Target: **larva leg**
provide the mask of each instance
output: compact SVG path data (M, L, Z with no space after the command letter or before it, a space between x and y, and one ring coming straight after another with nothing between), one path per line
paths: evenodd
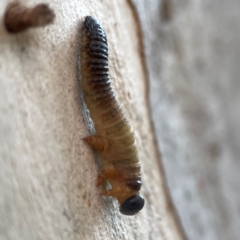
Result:
M116 198L116 196L117 198L120 194L123 198L126 192L126 188L120 187L117 188L108 190L106 190L101 192L100 195L105 196L111 196Z
M105 166L101 171L98 176L97 186L99 186L103 184L106 180L111 179L117 179L122 177L122 172L114 168L113 165L107 165L109 166Z
M95 135L91 135L93 136L90 136L83 138L84 141L92 147L96 149L101 152L102 152L108 148L109 144L107 139L103 137Z

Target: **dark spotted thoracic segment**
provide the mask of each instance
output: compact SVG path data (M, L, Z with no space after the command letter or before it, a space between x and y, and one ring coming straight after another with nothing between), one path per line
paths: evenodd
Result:
M102 164L102 169L98 178L98 185L102 185L106 181L110 182L112 190L103 191L101 194L107 196L112 196L118 199L121 205L120 210L123 214L132 215L141 210L144 204L144 199L138 194L141 187L141 174L137 147L134 135L131 127L120 106L115 97L108 71L108 48L106 35L100 24L90 16L86 16L82 30L81 55L81 84L83 91L85 101L90 111L90 115L94 123L96 135L85 137L85 141L100 152Z

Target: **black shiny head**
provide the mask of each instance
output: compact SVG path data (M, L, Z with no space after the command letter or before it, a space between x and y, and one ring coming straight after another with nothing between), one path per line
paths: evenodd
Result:
M136 195L129 197L120 207L120 212L125 215L134 215L140 211L143 207L145 202L144 198L140 195Z

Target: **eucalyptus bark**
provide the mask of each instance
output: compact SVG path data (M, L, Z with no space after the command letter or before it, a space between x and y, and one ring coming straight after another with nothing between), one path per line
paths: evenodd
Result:
M9 34L2 24L0 30L0 98L0 144L1 167L0 172L0 190L1 194L0 211L1 218L0 225L1 239L22 239L26 240L41 239L139 239L183 239L175 214L166 191L164 176L159 163L159 156L152 126L147 91L148 91L147 76L143 55L143 47L141 43L140 26L132 5L127 1L86 1L73 0L62 2L47 1L56 16L54 23L44 28L29 29L17 34ZM85 145L81 139L89 134L88 127L84 121L78 78L82 74L77 71L78 67L79 33L83 18L90 13L101 22L107 34L109 47L110 76L118 98L136 133L143 173L143 187L141 191L147 201L145 207L137 216L127 217L120 214L117 200L101 197L96 186L97 172L97 159L92 149ZM10 1L4 0L0 4L2 22L5 10ZM28 1L29 7L34 7L35 1Z

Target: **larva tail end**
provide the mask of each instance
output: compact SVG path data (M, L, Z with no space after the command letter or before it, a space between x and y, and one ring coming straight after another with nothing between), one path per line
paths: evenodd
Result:
M100 25L100 24L96 19L91 16L86 16L85 19L84 24L87 30L88 29L93 29L95 27L99 27Z

